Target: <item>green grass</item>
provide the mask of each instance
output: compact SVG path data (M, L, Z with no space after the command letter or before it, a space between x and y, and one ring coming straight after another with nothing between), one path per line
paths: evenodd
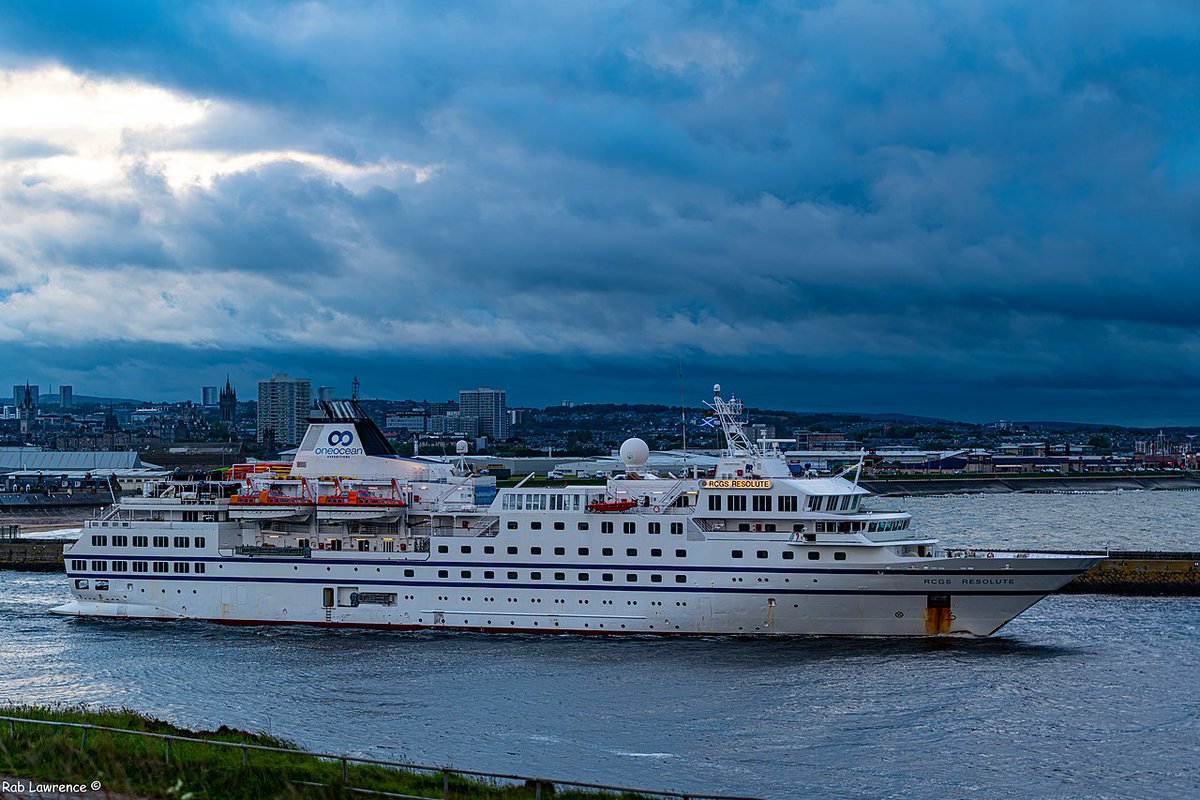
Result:
M0 721L0 775L50 783L100 781L107 792L177 800L287 798L363 798L371 795L352 792L342 786L342 763L306 755L245 750L246 764L241 748L215 746L200 742L170 742L170 762L165 757L165 741L128 734L89 730L84 743L81 729L16 723L11 734L8 721ZM189 731L130 710L85 710L70 707L0 707L0 715L46 720L78 722L130 730L271 747L296 748L292 742L264 734L254 734L221 726L217 731ZM350 763L347 769L349 786L434 798L443 798L443 774L412 772L386 766ZM450 775L450 797L459 800L522 800L536 796L533 786L509 782L492 783ZM630 799L642 796L561 789L556 792L544 784L541 797L568 800Z

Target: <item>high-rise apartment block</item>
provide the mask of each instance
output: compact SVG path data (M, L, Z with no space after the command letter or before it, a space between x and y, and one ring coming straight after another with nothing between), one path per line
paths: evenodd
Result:
M73 386L64 384L60 385L59 394L59 403L60 409L69 409L73 404Z
M218 405L219 397L218 386L203 386L201 393L201 404L205 407L212 407Z
M286 373L278 373L268 380L258 382L257 440L262 443L268 431L273 432L274 442L278 445L297 445L307 426L306 422L311 404L311 386L309 380L289 378Z
M506 403L506 391L483 387L472 390L460 390L459 409L462 416L478 419L478 435L488 437L493 440L504 440L509 438L509 422Z

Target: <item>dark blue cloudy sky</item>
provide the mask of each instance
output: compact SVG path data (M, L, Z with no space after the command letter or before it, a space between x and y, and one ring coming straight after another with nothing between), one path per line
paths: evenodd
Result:
M909 412L976 420L1049 418L1158 424L1200 421L1200 7L1188 2L936 2L709 3L659 2L367 3L124 2L5 3L0 24L0 381L72 382L78 392L184 398L230 374L248 397L254 380L284 370L343 388L357 373L368 396L448 397L467 385L504 385L514 406L575 400L678 401L680 361L689 401L702 399L716 380L760 406Z

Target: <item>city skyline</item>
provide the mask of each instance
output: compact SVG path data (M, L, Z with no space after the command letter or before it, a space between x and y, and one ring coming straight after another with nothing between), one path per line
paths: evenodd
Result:
M477 4L459 8L362 4L68 3L6 8L0 15L0 335L12 381L122 388L120 395L180 400L229 376L244 389L281 370L339 387L355 374L378 396L450 397L465 385L504 386L516 406L573 401L677 403L695 404L718 382L756 407L901 413L966 420L1057 419L1155 426L1200 423L1200 301L1196 106L1199 10L1170 3L1030 6L1020 3L883 5L841 0L820 5Z

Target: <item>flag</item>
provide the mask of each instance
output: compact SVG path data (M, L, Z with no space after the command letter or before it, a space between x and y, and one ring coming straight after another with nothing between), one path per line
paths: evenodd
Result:
M701 421L700 426L701 427L717 428L719 424L719 421L717 417L707 417Z

